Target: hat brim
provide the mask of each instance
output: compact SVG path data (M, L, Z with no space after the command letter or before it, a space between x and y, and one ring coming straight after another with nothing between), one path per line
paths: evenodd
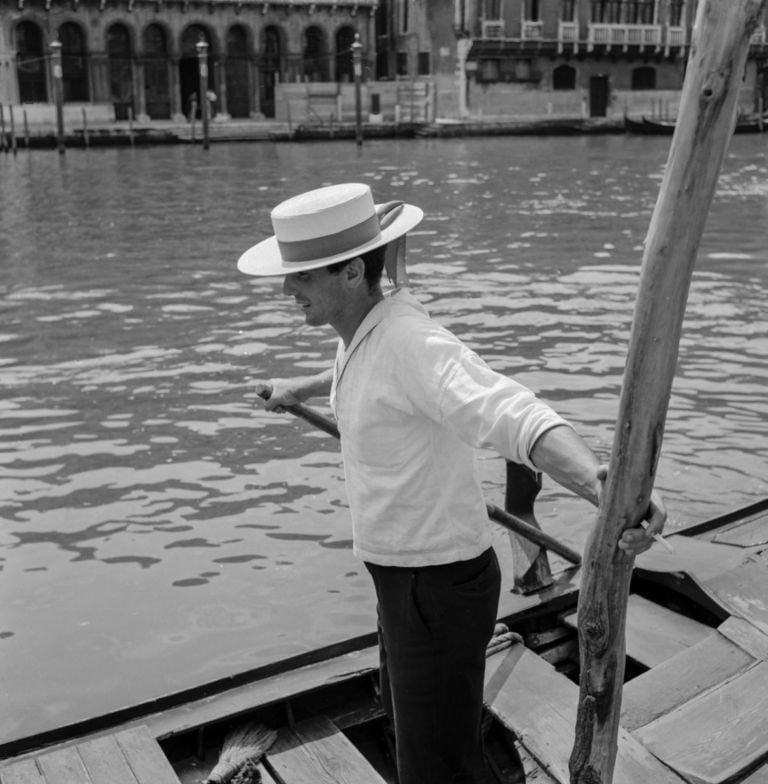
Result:
M285 275L290 273L315 269L353 258L388 243L409 231L421 222L424 212L414 205L404 204L403 208L396 218L382 230L377 238L340 254L299 262L283 261L276 237L273 236L258 243L247 250L238 259L237 266L240 271L249 275L268 277Z

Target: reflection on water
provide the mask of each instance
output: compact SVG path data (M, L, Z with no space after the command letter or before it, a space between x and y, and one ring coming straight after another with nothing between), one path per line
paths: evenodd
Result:
M0 310L2 449L0 656L4 666L0 741L191 686L373 629L373 600L367 579L351 554L340 460L333 440L288 417L264 414L248 387L252 379L318 370L331 360L335 341L330 330L309 330L276 281L240 277L233 262L246 246L269 235L268 208L300 190L343 179L369 181L380 199L402 197L425 206L427 217L408 242L412 284L436 317L476 347L497 369L520 377L574 421L601 455L609 453L643 243L661 177L668 139L602 138L437 140L305 145L214 145L207 154L198 148L68 151L64 159L43 153L0 159L0 256L3 298ZM735 137L717 193L692 286L658 478L675 526L765 496L768 456L766 272L768 268L768 153L761 137ZM545 527L579 548L592 519L589 508L547 482L538 513ZM497 457L483 453L482 470L490 499L500 503L502 467Z

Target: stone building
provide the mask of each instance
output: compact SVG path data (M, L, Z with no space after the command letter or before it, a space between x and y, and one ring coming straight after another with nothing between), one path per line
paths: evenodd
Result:
M96 117L100 106L105 116L124 120L131 112L137 120L182 119L199 105L201 88L198 42L207 44L207 88L216 116L238 118L275 116L276 89L283 82L352 82L352 46L357 33L365 51L372 51L374 0L154 0L0 0L0 103L24 105L29 113L50 111L53 98L51 43L58 40L61 45L64 104L84 106Z
M53 109L51 43L61 41L65 110L87 112L96 118L156 120L188 118L200 99L198 42L207 43L208 85L213 113L218 119L260 117L307 122L354 117L353 41L361 38L364 116L417 120L476 117L619 117L623 114L675 115L690 44L696 0L0 0L0 104L21 105L32 123L37 115L51 117ZM768 49L764 22L753 36L740 102L743 112L763 111L768 105Z
M455 30L458 41L456 72L462 80L460 113L474 114L559 115L602 117L626 113L675 115L680 94L696 10L696 0L456 0ZM768 105L768 51L764 21L753 36L740 104L743 111L757 111Z

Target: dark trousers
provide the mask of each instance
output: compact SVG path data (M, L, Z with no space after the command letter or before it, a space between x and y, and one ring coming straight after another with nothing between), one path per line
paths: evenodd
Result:
M394 726L399 784L485 784L490 781L486 769L481 731L485 651L494 629L500 591L500 571L494 551L490 549L474 559L445 565L416 568L389 567L366 563L377 590L382 700Z

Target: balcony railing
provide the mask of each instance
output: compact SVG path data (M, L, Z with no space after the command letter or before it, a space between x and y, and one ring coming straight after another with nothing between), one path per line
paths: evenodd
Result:
M537 21L523 20L522 25L521 34L522 40L541 40L543 36L543 22Z
M655 25L640 25L598 24L590 23L588 27L588 36L587 45L588 51L592 51L595 46L604 46L609 49L615 46L619 46L626 50L629 46L652 47L657 48L661 46L661 26Z
M675 26L666 28L665 43L665 48L664 52L665 56L669 56L671 49L676 48L681 49L686 46L687 40L686 29L683 27Z
M578 22L568 22L560 21L558 24L558 53L563 53L566 44L571 45L573 52L578 52L579 34Z
M503 39L505 36L505 25L503 20L483 20L481 26L482 38L487 39Z
M672 48L684 48L687 43L687 33L684 27L663 27L659 25L642 25L590 23L588 27L587 50L592 51L596 46L619 47L627 51L628 47L652 48L658 50L663 46L667 56ZM557 36L558 52L562 53L567 45L575 53L580 46L579 26L578 22L559 21ZM481 38L501 40L506 37L505 23L503 19L486 20L481 20ZM526 41L537 41L544 40L543 22L523 20L521 30L521 40ZM763 25L754 34L751 40L752 44L766 44L766 30Z

